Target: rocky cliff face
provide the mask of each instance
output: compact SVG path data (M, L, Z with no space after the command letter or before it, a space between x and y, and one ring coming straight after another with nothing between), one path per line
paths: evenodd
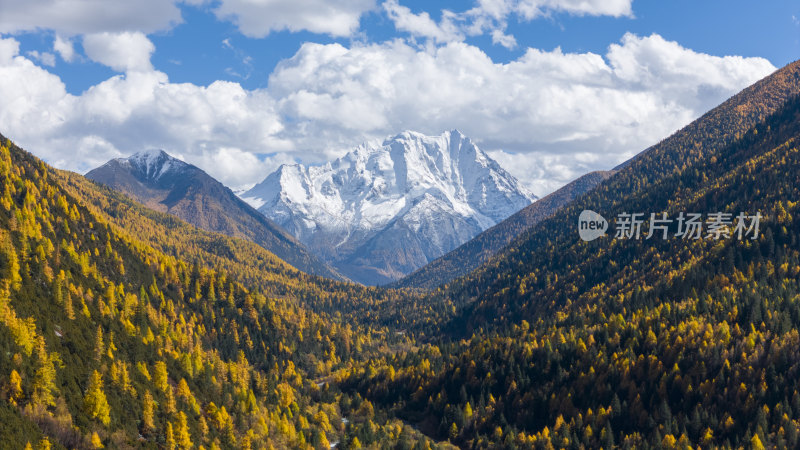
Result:
M265 215L289 231L314 252L352 279L368 284L383 284L404 276L458 246L531 203L536 197L466 137L456 130L437 136L428 136L408 131L377 143L361 145L341 158L322 166L284 165L241 196Z

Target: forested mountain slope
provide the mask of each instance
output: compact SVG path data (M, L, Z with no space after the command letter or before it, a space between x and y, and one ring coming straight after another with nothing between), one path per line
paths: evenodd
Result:
M633 271L620 260L616 261L617 266L602 264L586 265L585 256L597 243L585 247L577 237L577 218L581 211L587 209L596 211L610 219L622 212L660 213L672 209L676 198L698 195L697 186L683 186L681 177L696 177L707 182L712 174L703 172L703 164L731 162L731 144L741 140L743 135L800 94L800 62L795 62L754 84L658 144L646 150L621 167L618 173L585 196L567 206L523 235L492 262L452 285L449 295L453 298L467 301L477 295L477 301L466 314L470 322L478 323L491 320L513 305L542 305L546 303L561 305L552 294L563 300L576 297L572 289L562 289L553 277L559 273L559 283L567 273L585 279L585 289L592 289L594 279L591 275L596 272ZM711 204L699 211L710 213L711 206L725 206ZM567 256L576 252L582 255L570 261ZM578 270L579 263L586 267L585 271ZM737 161L743 165L747 163L747 158ZM548 294L542 297L537 296L546 290ZM532 300L546 298L545 302Z
M445 313L452 310L452 303L446 302L427 303L420 295L407 292L369 287L306 274L290 266L262 247L249 242L198 229L170 215L149 209L115 190L94 183L75 173L54 171L61 185L80 199L95 212L116 226L118 231L140 241L146 241L150 246L187 264L196 264L211 269L218 269L231 278L262 290L269 295L296 299L303 303L303 307L315 312L340 317L343 323L371 327L389 326L402 329L432 328Z
M800 375L800 201L800 110L798 64L794 63L739 95L686 129L638 157L595 190L526 232L488 265L456 284L448 293L462 308L449 329L452 336L464 336L466 340L444 340L435 346L374 361L374 369L342 378L342 384L397 412L429 433L468 448L584 447L589 448L694 447L797 448L800 429L800 393L796 382ZM614 239L613 233L587 243L578 238L578 214L587 207L612 220L621 212L664 213L675 219L681 212L761 214L759 237L709 239L674 238L677 223L671 224L669 239Z
M149 211L123 197L101 189L77 175L57 172L0 136L0 435L5 448L23 448L28 442L38 447L72 448L125 447L172 448L326 448L336 440L344 449L366 445L435 445L409 427L388 417L359 396L343 395L333 386L315 381L331 371L348 367L360 358L378 355L387 344L402 345L405 338L377 327L372 330L307 308L309 302L294 296L296 286L321 280L333 284L311 287L321 292L345 285L302 274L254 244L204 232L167 215ZM245 254L256 258L252 267L237 274L232 263ZM180 240L166 231L182 234ZM328 302L338 298L331 291Z
M87 178L110 187L129 196L155 210L172 214L187 222L203 229L250 240L262 246L290 264L305 272L337 279L344 279L340 274L313 255L289 233L239 198L228 188L197 167L177 159L160 150L151 150L138 153L128 158L114 159L86 174Z
M585 187L584 181L602 182L591 198L597 203L618 201L621 197L634 194L660 178L682 168L711 151L717 150L739 138L741 134L770 115L788 99L800 91L800 70L796 61L751 86L661 142L651 147L608 173L589 174L573 182ZM564 192L557 191L557 196L551 200L560 200L549 205L538 201L508 219L508 224L501 223L448 254L395 283L393 286L431 288L465 275L482 264L519 234L550 214L539 214L541 210L551 214L573 198L566 197L567 202L561 203ZM505 265L496 269L478 270L466 278L471 278L485 275L484 279L476 282L466 281L465 286L482 286L494 277L502 278L510 273ZM610 175L619 171L624 173L610 181L597 180L593 177ZM581 193L592 189L574 191L575 186L567 185L567 192ZM464 298L464 294L454 287L455 298ZM574 230L573 226L561 231ZM583 205L592 203L588 200Z

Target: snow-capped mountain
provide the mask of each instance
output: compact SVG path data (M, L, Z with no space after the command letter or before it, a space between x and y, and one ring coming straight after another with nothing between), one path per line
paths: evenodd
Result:
M380 142L362 145L338 159L322 166L282 165L262 182L242 195L243 199L293 234L308 247L352 279L367 284L381 284L397 279L449 251L531 203L536 197L464 135L455 130L438 136L429 136L407 131Z
M175 158L161 150L149 150L137 153L127 158L114 159L86 174L88 178L124 193L153 209L172 214L200 228L250 240L265 248L295 267L309 273L335 278L343 278L339 273L310 253L297 239L239 198L229 189L197 167Z
M128 158L124 158L119 160L122 164L130 164L133 168L146 177L152 180L157 180L165 175L182 171L189 170L192 166L185 162L171 156L161 149L151 149L136 153Z

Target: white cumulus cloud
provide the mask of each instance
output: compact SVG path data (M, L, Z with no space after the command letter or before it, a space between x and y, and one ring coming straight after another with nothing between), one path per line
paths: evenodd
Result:
M54 40L53 49L63 60L67 62L71 62L75 57L75 51L74 46L71 40L63 37L57 34Z
M0 33L11 33L44 29L53 30L63 35L76 35L101 32L140 31L147 33L168 29L181 21L181 13L174 0L38 0L0 0Z
M516 37L506 33L507 23L512 16L521 21L528 21L557 12L574 15L609 16L615 17L632 16L632 0L477 0L472 8L461 12L442 10L440 19L437 23L428 12L413 13L410 8L400 4L400 0L385 0L381 6L398 31L407 33L413 38L429 39L435 43L462 41L467 37L489 34L493 43L511 49L516 48Z
M212 9L219 19L232 21L244 35L251 37L263 37L275 31L307 31L335 36L349 36L358 31L361 15L375 7L375 0L216 0L89 0L0 0L0 34L5 34L41 30L52 30L63 36L77 36L88 34L108 32L113 33L138 31L147 34L168 30L183 22L180 5L184 4L206 9Z
M105 65L119 72L136 71L148 71L153 69L150 60L151 54L156 50L153 44L142 32L124 32L114 33L105 32L101 33L89 34L83 37L83 47L87 56L94 61Z
M610 168L681 127L741 89L776 69L764 58L718 57L695 52L655 35L644 37L626 34L618 44L611 45L605 55L529 49L520 58L507 64L494 63L481 49L459 42L422 50L400 41L360 46L305 44L294 57L280 64L270 78L269 90L286 122L291 124L282 134L303 148L344 148L354 143L352 137L380 137L406 128L432 134L455 127L479 140L487 150L502 150L539 167L536 171L524 164L508 165L510 171L530 184L541 183L535 193L542 194L591 169Z
M0 39L0 132L58 167L84 172L114 157L126 156L143 149L162 148L197 165L230 186L239 186L258 181L281 162L287 162L288 158L259 158L260 153L278 153L292 149L291 144L274 137L281 129L280 121L274 112L272 99L262 91L247 91L236 83L217 81L206 87L185 83L170 83L165 74L156 71L142 72L133 71L113 77L90 88L80 95L69 94L60 79L19 54L19 43L13 39Z
M349 36L358 30L361 15L374 7L374 0L308 0L302 1L290 0L222 0L214 12L218 18L232 21L245 36L262 38L275 31L289 30L294 32L303 30L335 36Z
M518 1L508 1L513 5L513 9L525 18L529 19L548 14L552 12L564 12L576 15L610 16L614 17L627 16L632 16L632 0L520 0Z
M457 15L449 11L443 11L443 16L440 23L436 23L427 12L413 13L408 7L400 5L398 0L386 0L382 6L387 15L393 22L397 30L409 33L413 36L432 39L436 42L440 42L459 41L464 39L465 33L460 24L454 22L458 20Z
M503 30L499 29L494 29L491 33L492 41L494 44L498 44L509 49L515 48L517 44L515 37L511 35L505 34Z
M41 52L34 50L27 52L27 55L31 57L34 60L38 61L42 64L46 66L53 67L55 66L55 56L53 53L45 52Z
M530 49L514 61L498 64L477 47L458 42L420 48L401 40L372 44L304 44L293 57L278 64L265 89L247 90L237 83L217 81L207 86L170 82L166 74L150 69L148 45L133 62L115 57L106 44L91 56L123 72L76 95L68 94L61 80L19 53L18 41L0 38L0 132L59 167L85 171L113 158L149 148L161 148L185 158L234 188L258 182L280 163L299 159L307 163L325 161L366 140L383 137L408 129L435 135L456 127L472 138L541 196L587 171L610 168L666 136L775 69L765 58L718 57L692 51L657 35L643 37L627 34L602 55Z

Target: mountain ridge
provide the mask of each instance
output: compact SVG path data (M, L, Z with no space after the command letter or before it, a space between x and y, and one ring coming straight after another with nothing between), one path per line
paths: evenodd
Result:
M321 166L283 165L241 196L290 232L322 258L353 279L368 284L383 284L420 267L529 204L536 197L457 129L438 136L426 136L420 133L405 131L382 141L362 144L342 157Z
M526 231L517 239L515 247L503 249L492 261L453 283L450 288L450 294L459 297L458 291L469 292L475 289L467 286L486 282L490 285L501 286L510 282L508 268L517 265L520 252L538 256L537 249L551 239L556 239L559 245L575 245L575 236L570 233L574 228L579 212L587 208L606 214L617 209L621 193L632 199L636 199L652 185L670 179L705 158L722 158L719 152L738 140L747 132L783 108L800 94L800 61L796 61L748 87L667 138L641 152L617 168L614 176L601 183L587 195L567 205L545 221ZM467 313L476 324L483 322L482 315L489 319L496 316L490 312L489 302L499 309L509 306L497 306L496 301L484 302L478 299L475 304L475 310ZM484 290L483 295L491 295L492 288ZM519 297L530 296L529 292ZM546 270L542 267L533 271ZM516 299L519 295L510 293ZM530 262L535 266L539 262Z
M0 135L0 438L4 448L330 448L331 442L351 446L396 447L401 440L444 449L398 419L369 416L368 437L363 431L368 418L347 395L325 383L322 387L314 381L359 358L385 351L373 343L403 344L406 338L369 319L372 311L402 303L401 294L305 274L253 242L203 230L169 214L149 209L124 194L71 172L55 169ZM367 310L357 314L360 320L348 320L348 307Z
M553 214L569 202L591 190L598 184L614 174L617 170L613 169L608 171L596 171L585 174L552 193L538 200L499 223L484 231L460 246L390 285L387 287L433 289L468 273L477 268L526 230Z
M287 232L243 201L230 190L201 169L171 156L163 150L153 149L136 153L130 157L113 159L101 166L88 172L85 176L89 179L108 186L131 196L150 208L175 215L200 228L250 240L262 246L290 264L305 272L337 279L345 279L342 275L319 260Z
M404 414L424 424L429 435L445 437L466 448L617 448L705 447L712 448L797 448L800 443L800 395L797 390L800 314L800 201L800 63L795 62L748 88L624 165L615 175L528 230L475 271L430 294L428 301L453 301L457 313L444 329L453 347L416 354L397 381L375 376L353 376L351 382L383 406L403 404ZM676 236L680 212L718 213L761 215L759 233L737 239L732 221L730 238L709 238L685 239ZM614 230L588 243L578 236L578 218L584 209L596 211L611 221L623 213L643 213L642 239L615 238ZM665 212L671 220L668 239L645 239L649 214ZM388 357L372 374L396 363Z

